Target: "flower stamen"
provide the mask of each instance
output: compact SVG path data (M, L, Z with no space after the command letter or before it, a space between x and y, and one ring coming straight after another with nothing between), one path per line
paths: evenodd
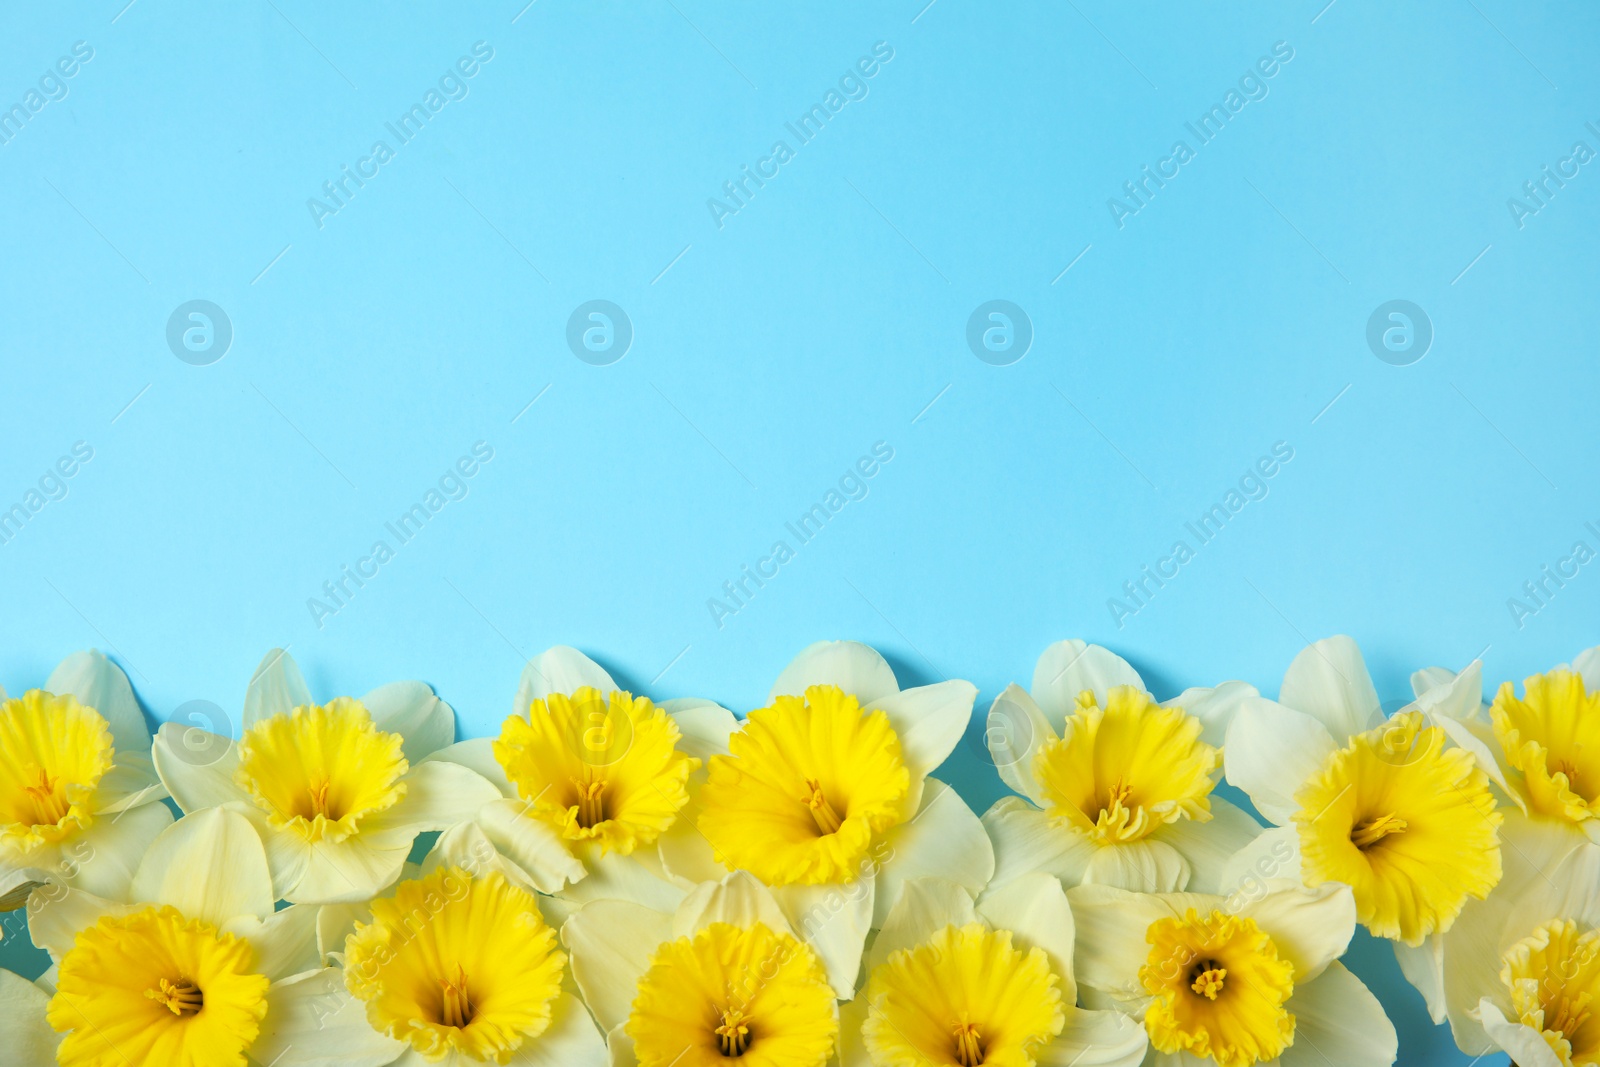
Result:
M961 1067L978 1067L983 1063L984 1050L979 1029L973 1024L965 1020L954 1027L955 1045L955 1056Z
M204 1006L204 998L201 990L194 982L187 978L180 977L174 983L165 978L159 979L159 986L145 990L144 995L147 999L159 1002L174 1015L181 1018L198 1014Z
M809 809L818 829L822 835L830 835L838 832L842 824L842 820L825 795L818 779L809 777L805 782L809 793L802 799Z
M463 965L458 964L456 977L452 979L442 978L438 980L442 990L441 1025L459 1028L469 1025L475 1013L468 994L466 973Z
M1224 988L1224 981L1228 972L1214 960L1206 960L1196 966L1192 973L1194 977L1190 987L1194 993L1204 996L1209 1000L1215 1001Z
M37 784L23 786L24 791L33 799L37 808L37 816L33 825L55 825L65 818L69 808L64 795L64 790L59 790L60 778L51 776L42 768L37 768Z
M719 1039L719 1047L722 1055L729 1058L742 1056L748 1048L750 1041L746 1014L738 1008L728 1008L721 1013L721 1024L714 1030Z
M604 800L602 795L606 786L605 780L592 780L585 782L575 778L570 781L577 793L577 818L579 826L589 830L606 820Z
M1358 849L1365 851L1390 835L1404 832L1407 828L1407 821L1391 813L1362 820L1353 825L1349 839Z

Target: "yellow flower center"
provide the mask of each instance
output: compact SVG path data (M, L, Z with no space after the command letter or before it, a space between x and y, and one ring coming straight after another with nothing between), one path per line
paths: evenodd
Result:
M1518 700L1510 683L1501 685L1490 711L1494 732L1508 763L1522 774L1531 807L1540 814L1576 822L1600 817L1600 692L1587 692L1582 675L1563 670L1526 678L1523 698Z
M1251 919L1214 910L1204 917L1191 907L1182 918L1160 918L1146 931L1151 953L1139 972L1140 982L1152 998L1144 1019L1152 1045L1163 1053L1185 1052L1198 1057L1209 1057L1221 1067L1243 1067L1274 1058L1294 1042L1295 1017L1284 1007L1293 991L1293 965L1279 956L1275 943Z
M1418 945L1430 932L1448 930L1469 896L1482 899L1500 880L1501 866L1497 828L1502 821L1484 773L1465 750L1445 747L1445 735L1439 727L1425 727L1421 711L1400 713L1373 730L1354 736L1344 748L1333 753L1294 798L1300 809L1293 816L1301 847L1305 882L1313 886L1332 880L1352 886L1360 920L1376 935Z
M47 1020L54 1029L67 1032L57 1054L61 1067L243 1067L267 1010L268 979L254 972L254 954L249 944L202 921L185 919L175 908L150 906L126 916L105 917L78 934L73 946L61 960L57 991L48 1005Z
M604 851L626 855L652 842L670 826L687 800L686 781L700 762L675 749L681 735L673 719L647 699L616 690L607 698L587 686L568 696L559 693L532 702L528 714L508 717L493 748L497 760L527 803L527 815L551 825L569 841L597 841Z
M703 809L697 824L725 866L747 870L771 885L840 883L852 881L868 868L867 854L875 838L902 821L911 777L901 758L900 742L884 711L863 712L857 699L832 686L813 686L801 697L781 696L769 707L751 711L743 726L729 737L730 756L712 756L701 798Z
M624 1031L633 1039L639 1067L730 1067L725 1061L739 1058L742 1067L821 1067L832 1055L838 1030L835 997L819 959L805 943L758 922L746 927L714 922L693 935L662 944L641 981Z
M240 760L235 780L252 795L274 826L293 830L309 841L341 841L356 833L362 818L390 807L401 798L407 786L400 780L409 767L402 754L401 736L377 730L363 704L351 698L338 697L325 706L306 706L260 721L246 731L239 745Z
M920 946L895 952L873 972L865 991L868 1013L862 1032L863 1041L875 1067L1034 1067L1038 1053L1062 1032L1070 1005L1065 1006L1045 953L1037 947L1026 952L1013 946L1011 932L974 924L946 927Z
M1575 922L1557 920L1540 925L1533 934L1512 946L1505 955L1501 978L1510 992L1514 1018L1540 1033L1564 1067L1592 1067L1600 1062L1600 1018L1595 1018L1595 1009L1600 1006L1600 931L1588 930L1580 935Z
M21 697L0 702L0 843L24 852L71 837L92 823L93 799L100 780L113 764L113 743L107 722L93 709L79 704L73 696L31 690Z
M437 1060L455 1051L475 1060L504 1062L526 1042L543 1034L550 1023L567 956L556 947L556 934L544 921L533 894L506 881L498 872L476 879L460 868L441 868L424 878L400 882L392 896L373 901L371 924L359 923L346 941L345 981L350 993L365 1002L368 1021L377 1031L409 1044L426 1059Z
M1092 690L1083 692L1060 737L1047 739L1034 756L1033 770L1055 819L1088 834L1097 845L1138 841L1164 825L1186 818L1204 821L1211 819L1209 799L1221 761L1221 751L1200 741L1201 723L1178 707L1163 708L1133 686L1116 686L1108 692L1106 709L1099 708Z

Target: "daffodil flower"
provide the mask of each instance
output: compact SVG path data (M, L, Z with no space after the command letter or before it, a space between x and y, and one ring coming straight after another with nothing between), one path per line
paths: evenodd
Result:
M688 780L709 754L726 750L726 738L736 724L731 712L707 700L673 699L660 705L621 690L603 668L575 649L558 645L528 662L499 737L463 741L435 753L428 762L463 764L494 784L500 792L465 824L450 831L447 844L471 849L487 841L504 859L499 868L512 881L562 898L555 911L593 899L626 899L669 910L682 899L688 888L664 873L655 845L661 834L676 821L686 802Z
M866 957L867 985L842 1011L841 1067L909 1067L935 1064L962 1067L1135 1067L1144 1060L1149 1042L1142 1027L1124 1012L1080 1007L1074 967L1075 938L1072 912L1059 881L1043 873L1021 876L977 901L962 887L939 878L909 881Z
M671 915L625 900L595 900L573 913L562 926L562 940L572 955L573 974L597 1023L606 1033L613 1067L723 1067L732 1059L757 1067L823 1067L834 1053L840 1033L836 998L821 958L802 927L793 925L769 889L742 870L694 888Z
M20 907L34 885L49 883L78 887L110 899L124 899L134 871L153 840L173 822L168 808L160 801L168 794L154 772L149 757L150 735L126 675L96 650L68 656L51 674L45 687L8 700L0 689L0 911Z
M1501 879L1500 814L1486 775L1471 751L1449 743L1449 734L1424 709L1411 705L1386 720L1356 642L1342 636L1321 640L1299 653L1287 671L1278 702L1255 701L1237 710L1226 731L1226 780L1245 791L1263 816L1276 825L1241 854L1240 863L1264 865L1269 872L1314 886L1331 880L1352 886L1359 919L1374 935L1420 946L1430 934L1449 929L1469 898L1483 899Z
M1286 1067L1386 1067L1396 1060L1398 1036L1379 1003L1361 981L1338 963L1355 929L1355 904L1348 886L1328 884L1312 890L1282 879L1271 879L1260 893L1244 896L1242 903L1210 894L1137 894L1105 886L1080 886L1067 891L1076 929L1074 957L1078 983L1141 1020L1150 1040L1148 1067L1191 1067L1207 1060L1217 1067L1246 1067L1263 1062Z
M1130 664L1105 648L1070 639L1050 646L1038 660L1030 693L1013 683L994 701L985 734L992 760L1005 783L1023 796L1002 798L982 817L996 855L995 887L1030 872L1048 872L1068 885L1107 884L1136 891L1219 891L1224 865L1262 829L1243 809L1212 793L1222 765L1221 737L1229 717L1243 704L1260 699L1253 688L1236 682L1216 689L1194 689L1158 705Z
M57 963L40 983L50 988L44 1020L62 1035L56 1057L62 1067L244 1067L248 1062L291 1067L339 1063L349 1067L377 1067L358 1053L370 1032L358 1004L344 991L341 972L323 966L315 945L316 908L301 905L275 910L266 854L254 827L237 813L215 808L177 821L157 838L134 875L128 901L117 902L55 884L34 889L28 905L31 936ZM0 1045L9 1050L41 1038L29 1021L0 1010Z
M286 653L276 649L265 657L252 679L245 698L243 738L237 742L170 722L159 729L153 751L156 770L184 813L222 806L248 817L264 841L276 896L301 904L367 900L397 879L417 834L441 830L469 818L497 795L493 786L465 766L419 760L454 740L454 713L421 682L399 682L377 688L358 701L344 696L316 706L296 665Z
M754 711L722 742L727 752L710 757L704 783L693 789L684 816L660 841L666 871L690 883L716 881L734 869L747 870L769 885L792 923L823 910L829 922L812 934L841 998L853 994L858 959L868 929L882 923L907 879L930 875L945 877L976 893L987 884L994 868L993 851L982 825L956 792L930 775L952 751L969 721L976 687L958 679L901 691L889 664L872 648L855 642L824 642L807 647L780 676L765 707Z

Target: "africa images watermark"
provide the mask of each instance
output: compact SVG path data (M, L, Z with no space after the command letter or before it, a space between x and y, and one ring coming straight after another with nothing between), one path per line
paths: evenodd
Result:
M469 83L495 55L494 48L483 40L472 45L470 56L463 55L437 79L436 86L428 87L420 102L414 103L395 120L384 124L396 142L396 147L381 139L373 143L367 155L357 159L353 170L349 164L341 164L339 176L323 183L322 190L325 200L314 196L307 200L306 205L313 222L320 231L325 227L324 219L346 208L368 181L379 175L382 166L396 158L398 148L408 144L449 102L465 100L470 91Z
M1527 219L1540 213L1568 182L1577 177L1584 165L1596 158L1596 151L1586 141L1578 140L1573 143L1568 154L1556 161L1553 171L1550 164L1542 164L1540 176L1524 182L1522 188L1523 199L1514 196L1507 199L1507 207L1512 220L1520 231L1525 228ZM1586 129L1600 142L1600 129L1593 120L1585 123Z
M366 583L379 575L381 567L395 558L399 548L413 540L430 520L441 512L449 502L464 500L470 492L469 482L495 455L493 447L483 440L471 445L470 455L463 455L425 491L421 499L384 526L387 534L394 542L393 546L384 538L377 539L367 553L355 561L354 566L347 564L341 566L338 577L324 582L321 598L314 596L307 599L306 607L318 629L324 628L324 621L346 607Z
M1276 76L1295 56L1294 48L1284 41L1277 41L1272 47L1270 55L1263 55L1237 80L1237 88L1228 88L1221 102L1213 105L1195 121L1185 123L1185 128L1196 138L1196 147L1192 149L1186 140L1175 140L1168 154L1152 165L1141 166L1141 177L1124 183L1125 198L1111 197L1105 202L1111 218L1119 230L1124 228L1127 218L1137 214L1152 201L1156 193L1179 175L1182 167L1197 158L1197 149L1210 143L1248 103L1264 100L1269 93L1268 81Z
M1579 576L1582 567L1597 558L1597 551L1585 540L1579 539L1574 541L1568 552L1555 560L1553 564L1544 564L1536 578L1524 582L1521 598L1514 596L1507 599L1506 605L1517 630L1525 628L1527 619L1533 617L1546 607L1570 581ZM1584 529L1600 543L1600 527L1593 521L1584 523Z
M814 503L794 520L783 524L788 536L774 541L766 555L757 560L753 569L749 564L742 564L737 578L723 582L724 597L709 597L706 603L712 621L718 630L723 630L727 616L735 615L750 603L756 593L779 574L781 567L797 556L797 547L810 543L849 502L864 500L869 492L868 482L895 457L895 449L882 440L873 443L869 455L863 455L837 479L837 487L830 486L819 502Z
M18 102L8 108L0 104L0 145L8 145L36 115L43 111L48 104L66 99L70 91L68 81L79 73L83 66L94 58L95 50L86 41L78 40L72 45L71 54L62 56L36 80L36 87L29 87Z
M1270 491L1269 483L1295 456L1294 448L1283 440L1273 444L1269 454L1260 456L1241 476L1236 485L1228 488L1219 502L1214 503L1194 521L1184 522L1184 529L1196 542L1191 546L1188 537L1180 537L1156 563L1142 565L1140 576L1123 583L1123 596L1108 597L1106 605L1118 629L1124 628L1126 619L1137 614L1151 603L1158 592L1181 573L1181 568L1195 558L1199 549L1216 538L1230 519L1242 512L1248 503L1265 499Z
M894 49L885 40L873 44L870 56L862 56L838 78L837 88L829 88L820 102L812 105L793 121L783 123L784 127L795 140L795 148L782 139L775 141L766 155L756 159L754 166L741 163L739 176L724 183L723 192L726 199L708 198L706 206L717 229L722 230L725 220L749 205L756 192L778 176L782 167L796 157L798 147L803 146L820 134L830 120L842 112L848 103L865 99L869 92L868 81L895 57Z
M25 525L49 503L66 499L69 492L68 482L95 456L94 448L87 441L79 440L72 445L70 453L60 456L54 464L45 469L35 484L27 488L19 501L8 508L0 509L0 545L8 544L21 532Z

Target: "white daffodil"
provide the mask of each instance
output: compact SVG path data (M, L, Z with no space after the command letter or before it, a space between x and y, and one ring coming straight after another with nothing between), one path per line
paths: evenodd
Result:
M812 933L841 998L852 995L857 974L849 960L859 956L868 929L882 923L907 879L924 876L946 877L976 894L986 886L994 870L993 850L981 823L954 790L930 776L957 744L970 718L976 687L958 679L901 691L889 664L872 648L856 642L822 642L806 648L780 676L765 707L751 712L708 761L704 783L693 789L683 818L661 838L661 853L667 872L690 883L716 881L735 868L749 871L768 884L792 923L837 899L848 903L832 910L827 928Z
M150 764L150 735L126 675L96 650L72 654L51 673L45 687L8 700L0 689L0 911L21 907L32 887L45 882L77 887L110 899L124 899L134 871L152 841L173 822L169 809L161 801L167 794Z
M454 712L422 682L397 682L375 689L359 700L343 697L316 706L293 659L278 649L266 656L253 676L245 696L242 739L237 742L172 722L161 726L153 746L155 766L174 799L186 813L222 806L246 816L256 827L265 846L277 896L300 904L366 900L395 881L418 833L441 830L469 818L498 795L493 785L461 765L418 761L454 740Z
M1151 1045L1144 1062L1152 1067L1248 1067L1257 1063L1291 1067L1384 1067L1395 1062L1398 1036L1379 1003L1360 980L1338 963L1355 929L1355 905L1348 886L1327 884L1313 890L1278 878L1234 909L1226 898L1207 894L1137 894L1105 886L1080 886L1067 891L1077 932L1074 956L1077 978L1088 999L1116 1006L1142 1020Z
M1080 1008L1074 969L1074 923L1068 901L1057 878L1037 873L1018 877L976 903L964 888L939 878L909 881L866 957L866 989L842 1009L841 1067L903 1067L910 1064L943 1064L964 1067L1137 1067L1146 1057L1148 1042L1142 1027L1122 1011Z
M370 1033L360 1008L344 990L341 972L324 967L315 945L316 908L302 905L276 910L265 851L253 826L236 812L216 808L177 821L155 840L134 875L128 902L111 901L61 885L36 888L28 901L30 934L57 962L43 982L51 987L45 1019L62 1036L55 1059L64 1067L245 1067L247 1062L289 1067L375 1067L381 1061L360 1055ZM41 1039L37 1028L0 1010L0 1044L7 1049Z
M769 889L742 870L694 888L671 915L629 901L595 900L575 912L562 927L562 941L572 954L573 975L598 1025L606 1032L613 1067L723 1067L731 1059L769 1067L823 1067L834 1054L840 1034L837 1001L818 947L809 939L809 931L828 922L821 913L795 925Z
M1071 639L1050 646L1037 662L1031 694L1013 683L996 700L987 718L986 743L1002 780L1023 796L1002 798L982 817L995 851L994 887L1031 872L1046 872L1069 884L1107 884L1137 891L1219 891L1224 864L1262 831L1260 825L1241 809L1212 792L1222 763L1221 738L1229 718L1242 706L1261 699L1253 688L1236 681L1214 689L1193 689L1158 705L1128 662L1104 648Z
M473 816L471 830L462 825L449 832L450 845L464 848L488 841L506 862L499 867L510 880L562 898L552 913L594 899L627 899L670 911L688 890L663 871L655 843L687 803L687 782L708 755L726 751L726 739L737 723L729 711L705 699L677 699L659 705L621 690L603 668L573 648L558 645L534 658L525 667L512 710L497 738L466 740L436 752L428 761L464 765L493 783L500 793Z
M1352 886L1358 918L1374 935L1418 946L1433 932L1447 930L1470 898L1482 899L1501 880L1500 811L1472 751L1456 746L1429 710L1410 705L1386 720L1356 642L1342 635L1319 641L1302 651L1288 668L1277 703L1257 699L1238 709L1226 731L1226 780L1245 791L1263 816L1276 825L1237 857L1238 868L1264 870L1314 886L1331 881Z

